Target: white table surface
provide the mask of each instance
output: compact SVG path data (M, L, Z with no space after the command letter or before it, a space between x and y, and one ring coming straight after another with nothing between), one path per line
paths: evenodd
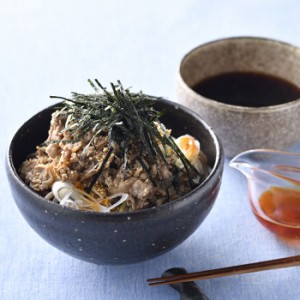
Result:
M181 59L185 53L199 44L223 37L248 35L274 38L300 46L300 1L296 0L230 0L226 1L208 0L165 1L161 0L143 1L97 1L93 0L79 1L0 0L0 87L1 115L0 156L2 160L0 171L1 208L0 213L0 299L139 299L179 299L179 294L168 286L148 287L146 283L147 278L160 276L164 270L177 266L186 268L189 272L241 264L299 254L300 249L289 248L261 226L252 215L248 201L246 180L235 170L229 168L226 160L222 185L215 206L200 228L185 242L170 252L152 260L127 266L100 266L81 261L64 254L46 243L30 228L20 214L12 199L4 169L4 159L7 147L13 134L22 123L38 111L53 103L49 95L70 96L70 91L89 92L90 88L86 82L87 78L97 78L106 85L120 79L126 87L131 85L133 91L142 90L146 93L164 97L181 102L175 96L175 76ZM210 299L300 299L300 268L293 268L208 280L197 282ZM297 145L290 150L300 150Z

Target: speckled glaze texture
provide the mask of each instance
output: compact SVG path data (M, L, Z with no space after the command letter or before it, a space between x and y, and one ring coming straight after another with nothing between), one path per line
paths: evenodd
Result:
M163 206L130 213L107 213L83 212L64 207L47 200L30 189L19 177L17 171L21 163L27 155L35 150L35 146L45 140L48 131L51 112L53 112L54 106L46 109L35 115L18 130L11 142L6 161L6 169L13 197L21 213L29 224L42 238L55 247L77 258L98 264L127 264L149 259L169 251L181 243L195 231L209 213L215 201L220 187L223 169L224 157L223 151L218 139L208 125L197 115L182 106L168 101L162 100L157 103L160 109L164 109L166 113L162 120L168 128L173 128L173 135L177 136L188 132L200 140L212 170L208 178L197 188L182 198L171 202Z
M263 107L246 107L226 104L203 97L192 90L191 86L206 78L222 73L240 71L259 72L276 76L287 80L300 87L300 49L291 45L270 39L247 37L239 37L220 40L200 46L191 51L182 59L179 71L177 75L177 100L202 116L214 130L220 138L224 147L225 154L230 157L248 149L263 148L282 150L300 140L300 99L285 104Z

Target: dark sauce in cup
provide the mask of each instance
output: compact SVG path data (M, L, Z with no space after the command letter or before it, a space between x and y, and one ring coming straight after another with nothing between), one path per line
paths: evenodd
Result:
M225 73L214 76L201 81L191 88L195 91L195 92L207 98L228 104L251 107L258 107L283 104L300 98L300 88L294 84L284 79L267 74L252 72L232 72L228 73Z

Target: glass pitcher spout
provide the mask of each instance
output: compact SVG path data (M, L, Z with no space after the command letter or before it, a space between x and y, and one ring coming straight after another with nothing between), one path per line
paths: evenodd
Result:
M271 176L275 176L280 178L284 180L287 180L300 185L300 153L294 153L275 150L261 149L256 149L243 152L239 154L230 161L229 165L232 167L237 169L243 173L247 178L252 177L254 173L258 173L260 172L267 173Z
M251 151L247 151L241 153L236 156L229 162L229 166L238 170L242 173L248 178L250 177L252 172L251 172L254 166L251 157L251 153L248 153Z

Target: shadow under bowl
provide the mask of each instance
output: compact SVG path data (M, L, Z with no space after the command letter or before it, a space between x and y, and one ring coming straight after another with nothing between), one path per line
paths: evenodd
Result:
M169 251L187 239L198 227L209 213L216 199L221 182L224 160L224 156L221 144L211 128L196 114L184 107L166 100L159 100L156 105L160 109L166 110L161 120L168 128L172 128L172 135L177 136L188 133L196 137L200 142L208 158L208 162L212 169L208 177L195 189L183 197L158 207L151 208L138 211L122 213L108 213L86 212L71 209L49 201L29 188L19 177L18 170L22 162L26 159L27 155L35 151L35 146L43 142L47 137L51 115L57 105L53 105L38 113L21 126L12 139L8 151L6 161L6 170L14 200L23 216L31 227L46 241L58 249L74 257L97 264L128 264L150 259Z

